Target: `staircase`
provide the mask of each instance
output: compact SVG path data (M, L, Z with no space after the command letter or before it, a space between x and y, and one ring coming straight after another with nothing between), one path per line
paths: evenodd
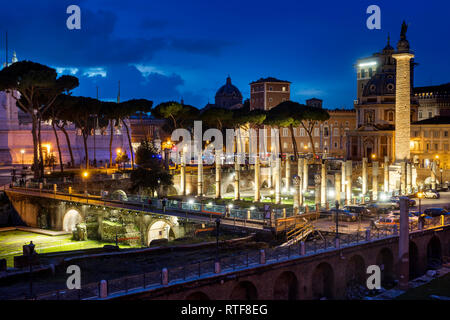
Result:
M292 229L286 233L286 235L287 241L281 245L281 247L288 246L292 245L298 242L303 240L310 234L314 231L314 227L311 223L307 222L303 222L305 223L298 224Z

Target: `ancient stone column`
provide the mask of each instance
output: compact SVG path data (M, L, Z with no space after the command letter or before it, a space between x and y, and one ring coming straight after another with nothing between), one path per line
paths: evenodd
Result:
M260 163L259 154L256 154L255 158L254 171L254 183L255 183L254 187L255 193L254 198L254 202L259 202L260 200Z
M389 160L388 156L385 156L384 159L384 192L387 193L389 192Z
M398 46L399 52L391 56L396 60L396 88L395 125L395 161L397 162L411 159L410 158L410 117L411 111L410 107L411 99L411 77L410 70L411 64L410 60L415 56L409 52L409 43L407 47L403 44L407 43L406 36L404 40L400 40Z
M320 205L321 197L321 186L320 188L321 182L321 176L317 175L314 177L315 189L315 204L317 209Z
M327 176L326 178L327 170L327 162L324 160L321 165L321 199L320 197L321 204L322 206L326 206L327 198Z
M203 165L202 152L201 150L198 154L198 174L197 191L197 195L200 197L202 197L204 193L203 190Z
M308 168L308 159L304 159L303 166L303 192L304 194L307 190L308 188L308 175L309 177Z
M181 165L180 168L180 194L184 196L186 195L186 162L185 155L183 151L181 151L180 154Z
M282 172L281 167L281 159L282 158L278 157L276 159L276 171L275 190L275 203L278 204L281 202L281 176Z
M236 200L240 200L240 166L238 156L237 154L235 157L235 162L234 181L234 188L235 194L234 199Z
M345 185L346 177L346 162L344 161L342 161L341 166L341 192L346 192L346 183Z
M302 181L300 176L298 176L294 178L294 186L295 190L294 197L294 208L300 208L303 204L302 184Z
M404 161L400 163L401 168L400 185L400 191L402 195L405 195L406 193L406 177L407 173L406 168L406 162Z
M352 198L352 160L347 160L346 163L346 169L345 169L347 177L346 178L346 200L347 204L351 204Z
M272 156L269 157L268 165L269 163L268 172L268 180L267 178L268 184L268 188L271 189L273 185L272 181L273 179L273 170L272 166L273 166Z
M362 161L362 192L363 196L365 196L367 192L368 172L367 173L368 160L367 158L363 158Z
M399 286L401 290L405 290L408 288L409 276L409 210L408 206L409 200L407 197L400 197L400 226L399 245L398 258L399 282Z
M287 154L286 159L286 170L285 174L286 180L286 190L287 194L289 194L291 185L291 163L289 154Z
M219 199L221 198L221 152L220 150L216 150L215 153L216 157L215 162L215 166L216 186L216 195L215 197Z
M372 199L374 200L378 200L378 174L379 166L378 161L374 161L372 164Z
M302 181L303 179L303 165L304 159L302 158L298 158L297 167L297 175L299 176ZM300 186L303 188L303 185ZM303 184L303 181L302 182Z
M408 194L412 192L412 164L411 162L407 162L407 192Z
M335 200L339 202L340 204L341 200L341 173L337 172L335 175Z
M432 161L430 165L431 173L431 189L435 190L436 188L436 162L434 161Z

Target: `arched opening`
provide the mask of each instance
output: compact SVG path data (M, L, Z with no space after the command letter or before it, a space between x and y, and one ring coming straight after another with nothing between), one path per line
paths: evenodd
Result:
M410 279L414 279L420 276L419 263L419 254L417 245L413 241L409 241L409 275Z
M243 282L238 283L233 289L230 296L230 300L256 300L257 298L257 290L255 286L251 282L247 281L243 281Z
M214 194L215 194L215 184L211 183L207 185L206 189L206 193L207 195Z
M127 194L122 190L115 190L111 195L111 197L113 200L126 201L128 200Z
M268 188L268 181L266 180L265 179L261 185L262 190L263 189Z
M394 280L394 275L393 262L394 260L393 255L391 250L387 248L383 248L378 254L376 259L377 263L381 270L381 283L383 287L390 288L394 286L395 285Z
M233 184L229 184L226 189L225 193L233 193L234 191L234 186Z
M176 187L172 186L168 186L167 189L167 194L170 195L178 195L179 193Z
M63 230L66 231L71 232L76 229L76 225L82 222L83 220L81 215L78 211L74 209L69 209L64 216L63 221Z
M313 273L312 280L312 289L313 299L322 299L324 298L329 299L333 298L334 284L334 277L333 270L330 264L323 262L316 267Z
M148 245L150 245L152 241L159 239L162 239L173 240L175 237L174 233L170 226L167 222L162 220L158 220L151 225L148 230Z
M427 268L430 269L434 270L439 268L442 264L442 259L441 244L439 238L435 236L433 236L430 240L427 246Z
M345 274L346 272L346 295L347 299L361 299L363 294L365 290L365 282L366 276L365 263L363 258L359 255L354 255L349 259L347 264Z
M200 291L198 291L193 293L192 293L188 295L185 299L186 300L210 300L210 298L204 293Z
M297 278L293 272L285 271L276 279L274 287L274 300L296 300L298 297L298 283Z

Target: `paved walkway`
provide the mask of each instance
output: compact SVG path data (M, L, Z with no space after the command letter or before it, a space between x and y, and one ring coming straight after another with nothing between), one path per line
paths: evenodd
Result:
M65 201L75 202L85 204L132 210L141 211L155 214L159 214L173 216L195 220L206 221L214 223L216 218L219 217L222 225L234 226L248 229L263 230L264 226L262 221L236 219L232 218L226 218L220 215L210 214L210 215L199 213L195 213L184 211L167 210L165 211L155 208L151 208L147 205L143 204L123 203L119 201L114 201L102 199L98 196L94 196L84 197L86 196L76 194L70 195L45 191L39 191L32 189L18 188L16 187L11 189L9 188L6 189L7 192L19 194Z

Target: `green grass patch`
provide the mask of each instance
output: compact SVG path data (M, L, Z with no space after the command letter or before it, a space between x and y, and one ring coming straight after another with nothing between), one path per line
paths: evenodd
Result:
M450 272L442 277L433 280L426 284L419 287L413 288L409 290L405 293L397 297L396 300L431 300L430 296L433 295L441 296L450 297Z

